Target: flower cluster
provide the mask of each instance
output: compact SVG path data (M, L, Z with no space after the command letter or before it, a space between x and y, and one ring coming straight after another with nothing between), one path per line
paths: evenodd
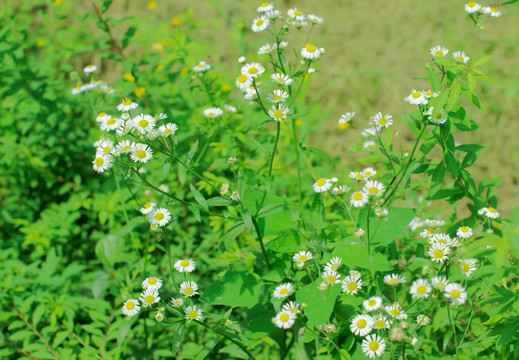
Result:
M467 13L472 14L485 14L490 16L491 17L500 17L502 14L499 9L499 7L494 5L492 6L483 6L473 1L470 1L465 4L464 8Z

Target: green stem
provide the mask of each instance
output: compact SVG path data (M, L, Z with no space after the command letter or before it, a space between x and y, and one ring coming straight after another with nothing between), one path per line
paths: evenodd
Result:
M249 358L254 360L256 359L254 355L242 344L238 342L227 334L218 332L207 325L201 322L196 321L196 323L204 327L218 335L222 336L226 338L246 352L249 357Z
M280 136L280 122L277 122L277 126L276 137L273 149L270 160L268 175L268 179L269 181L272 175L273 165L273 164L276 153L277 148ZM253 216L257 216L257 215L262 207L266 197L267 193L267 189L265 188L262 199L258 207L257 213Z
M450 306L451 305L447 304L447 310L449 322L451 325L453 333L455 344L456 359L458 359L458 343L455 325L452 319L450 310Z
M280 358L280 360L284 360L290 351L291 348L295 342L296 336L296 334L293 334L293 335L288 346L285 349L285 350ZM286 335L286 332L285 333Z
M296 160L297 176L298 174L297 181L297 188L299 203L301 204L302 200L301 183L301 171L300 160L299 149L296 130L295 119L292 119L292 140L296 156Z
M271 265L266 252L264 245L263 240L259 226L255 217L253 217L255 216L251 217L258 239L262 252L268 268L269 270L271 269Z

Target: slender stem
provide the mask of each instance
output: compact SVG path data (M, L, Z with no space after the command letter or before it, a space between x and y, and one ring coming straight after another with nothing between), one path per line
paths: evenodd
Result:
M462 47L462 51L464 51L466 46L472 35L477 25L477 22L475 21L470 33Z
M259 226L255 217L253 217L255 216L251 217L260 245L262 252L268 268L269 270L271 269L271 265L266 252L264 245L263 240Z
M273 149L270 160L268 175L268 179L270 180L272 173L273 165L280 136L280 122L277 122L277 126L276 137ZM266 197L267 193L267 189L265 188L262 199L258 207L257 213L253 216L257 216L257 215L262 207Z
M226 338L246 352L249 357L249 358L254 360L256 359L254 355L242 344L236 341L236 340L224 333L218 332L207 325L201 322L196 321L196 323L210 330L216 334L217 334Z
M296 336L294 333L291 339L289 344L288 345L285 349L285 350L280 358L280 360L284 360L290 351L291 348L295 342ZM286 332L285 333L286 335Z
M302 200L301 185L301 173L300 158L298 142L296 128L295 121L294 119L291 121L292 125L292 140L296 157L297 179L297 188L299 203L301 204Z
M449 321L450 325L451 323L454 339L455 343L455 347L456 357L458 360L458 343L455 325L452 319L450 310L450 306L451 305L447 304L447 310Z
M405 353L406 343L404 340L402 348L402 360L405 360L406 355Z

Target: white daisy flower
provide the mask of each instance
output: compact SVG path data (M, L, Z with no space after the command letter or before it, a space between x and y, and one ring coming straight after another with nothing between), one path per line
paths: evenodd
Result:
M188 306L185 310L185 318L190 322L193 320L198 321L202 321L203 319L203 313L202 309L197 309L197 305L193 305L195 306Z
M437 125L441 125L445 123L446 122L448 117L444 109L441 109L438 113L434 118L432 118L433 108L434 107L430 107L427 111L426 114L429 116L427 117L429 121Z
M442 291L444 291L445 287L449 284L449 282L446 278L442 277L434 277L430 280L432 285L435 289Z
M190 281L185 281L180 284L180 294L188 297L192 297L198 294L197 289L198 291L198 286L196 282Z
M116 145L116 149L121 153L125 153L127 154L131 152L133 145L129 140L123 140Z
M470 59L463 51L457 51L452 54L454 59L457 61L457 62L466 64Z
M273 296L279 299L282 299L287 297L291 294L294 289L293 285L290 283L283 283L285 284L278 285L275 289L273 293Z
M367 181L365 185L364 186L362 191L370 196L375 196L379 197L379 196L383 195L385 188L383 184L377 181Z
M440 93L434 91L430 89L429 90L423 91L424 96L429 99L430 98L438 97Z
M352 206L357 207L361 207L365 205L368 201L369 195L363 191L356 191L358 192L354 192L351 196L350 203L351 201Z
M357 294L358 292L362 287L363 283L362 279L360 279L360 277L351 276L351 275L345 277L341 284L342 291L353 295Z
M106 131L110 131L115 130L119 128L124 125L124 121L122 119L110 116L107 116L104 120L100 122L100 126L101 130Z
M287 118L287 115L289 111L289 108L283 105L279 104L277 106L273 105L271 110L268 111L269 116L275 121L282 121L282 120Z
M301 55L303 58L311 60L316 59L322 54L322 49L318 48L312 44L308 43L306 43L301 50Z
M154 119L151 115L145 114L140 114L132 119L132 126L136 129L142 134L144 134L150 132L154 129L156 122L155 117Z
M430 285L426 280L422 279L419 279L414 281L411 285L410 291L409 291L412 296L413 299L417 299L426 298L429 296L432 291L432 287Z
M364 180L364 176L362 172L350 172L349 175L350 178L357 180Z
M191 259L183 259L175 262L174 267L176 271L189 273L191 272L195 269L196 265L195 261Z
M329 271L325 271L322 275L322 277L326 283L332 285L338 283L340 283L340 277L342 276L335 271L331 270Z
M287 98L288 100L289 95L285 90L277 89L278 90L274 90L273 93L269 94L267 98L269 101L276 104L285 101Z
M79 86L79 85L71 89L71 93L72 95L76 95L85 91L86 89L87 91L87 88L83 86Z
M147 163L152 157L153 152L152 152L151 148L148 147L148 145L141 143L136 143L132 148L130 158L134 161L143 163Z
M246 60L247 59L243 56L242 56L238 58L238 62L241 63L245 62Z
M156 291L162 287L162 280L158 278L154 277L148 277L150 278L146 278L142 283L142 286L145 291Z
M349 272L349 276L353 277L353 279L358 280L361 278L361 273L359 271L355 270L350 270Z
M497 6L490 6L488 7L482 7L482 9L483 13L491 16L492 17L500 17L502 14Z
M260 55L266 55L270 54L274 49L275 51L275 47L267 43L267 44L261 46L258 50L257 54Z
M391 275L386 275L383 280L384 282L385 283L391 286L397 286L397 285L405 283L406 281L405 277L401 275L397 274L389 274Z
M193 71L198 72L203 72L207 71L211 69L211 65L207 63L204 61L200 61L196 66L192 68Z
M307 15L307 20L309 20L312 24L316 25L317 24L324 24L324 19L321 17L315 16L317 15L309 14L311 15Z
M342 259L339 257L334 257L325 265L324 270L327 271L338 271L339 268L342 262Z
M424 314L419 314L421 315L418 315L416 320L417 322L420 326L424 326L428 325L431 321L431 319Z
M344 194L350 190L352 189L345 185L341 185L334 187L331 191L331 193L335 195L340 195Z
M374 329L380 330L383 329L390 329L392 322L392 321L387 319L387 317L383 314L380 314L373 316L374 324Z
M156 121L162 120L168 118L167 114L163 113L159 113L161 114L155 114L154 117Z
M177 308L183 306L184 301L183 300L182 298L172 298L171 301L172 306Z
M125 316L131 317L137 314L140 310L140 306L138 300L134 299L130 299L126 301L125 301L123 305L122 311Z
M375 311L381 308L382 306L383 301L382 300L380 297L375 296L363 301L363 306L366 311Z
M287 329L293 326L297 317L296 316L295 314L290 311L282 310L282 311L278 313L274 319L274 322L276 326L283 329Z
M153 291L149 290L142 293L140 298L139 299L144 307L147 307L159 302L161 298L158 295L158 291L154 290Z
M462 226L457 230L456 235L461 238L468 238L472 236L473 232L471 228L467 226Z
M313 256L311 252L307 251L301 251L293 255L293 260L299 269L303 267L305 262L313 258Z
M428 238L428 242L431 244L435 244L436 243L449 246L452 246L453 242L453 241L448 234L444 233L437 233L435 234L434 234Z
M480 210L484 211L483 212L483 215L491 219L495 219L499 218L500 215L494 207L488 206Z
M388 114L384 115L383 116L381 112L378 112L372 119L372 123L377 129L388 128L393 124L392 115Z
M465 11L468 13L473 13L477 12L481 9L481 5L473 1L469 1L469 2L465 4Z
M92 73L96 71L97 70L97 66L90 64L88 65L83 69L84 73Z
M328 191L332 186L333 185L330 179L320 178L313 184L313 188L316 193L322 193Z
M163 321L164 320L164 316L163 312L159 311L158 311L155 316L156 321L159 322Z
M360 314L355 317L350 325L350 329L353 334L357 336L365 336L371 332L373 328L374 324L374 321L372 317L368 315L362 314Z
M293 314L297 314L300 313L300 305L293 301L291 301L283 305L282 310L285 311L289 311L293 313Z
M454 306L456 305L460 305L466 302L467 298L468 298L467 293L464 287L456 283L451 283L446 286L444 292L444 296L449 299L450 299L450 305Z
M228 104L224 104L224 109L230 113L235 113L237 112L237 108L233 106Z
M385 311L391 316L399 320L406 319L407 319L407 315L402 309L400 304L398 303L393 303L393 304L389 306L385 306Z
M459 259L459 263L460 269L468 278L476 269L477 259L471 258L469 259Z
M367 180L376 175L377 171L370 167L369 167L362 170L363 179L366 180Z
M274 5L273 3L265 2L261 4L257 9L258 12L262 13L270 11L274 9Z
M178 130L178 126L176 124L172 123L168 123L164 125L161 125L158 129L159 132L162 136L167 137L171 135L174 135L177 130Z
M265 30L268 26L270 22L270 21L269 17L265 16L261 16L253 20L253 22L251 28L253 32L260 32Z
M117 106L117 109L122 112L125 111L129 111L134 109L138 107L139 105L126 98L123 98L122 102Z
M157 208L149 214L149 219L150 223L155 224L156 224L160 227L162 227L166 225L170 222L171 218L171 214L167 209L163 208Z
M114 151L114 143L112 140L108 139L101 139L95 143L94 142L94 146L96 146L96 153L100 153L109 154Z
M95 171L100 173L110 169L113 163L113 157L112 155L100 152L97 152L95 158L92 163L93 163L93 168Z
M250 88L251 84L252 86L253 79L250 75L246 74L240 74L236 79L236 80L235 84L237 88L244 91Z
M427 219L423 222L425 222L425 225L431 228L437 228L442 226L445 225L445 221L444 220L436 219Z
M261 75L265 72L265 68L258 62L254 62L249 64L244 65L241 69L241 74L244 74L250 76L251 78L255 78L260 76Z
M292 9L289 9L287 12L288 17L295 20L300 21L304 21L305 19L305 17L303 13L296 8Z
M442 262L448 259L448 255L450 254L450 249L447 245L439 243L433 243L430 248L428 252L428 254L434 262Z
M380 357L384 353L386 346L385 340L377 334L373 334L367 336L362 342L361 346L364 354L370 358L374 358L378 356Z
M280 73L274 73L276 74L272 74L271 77L272 81L280 85L291 85L291 84L293 80L287 75Z
M355 116L355 112L346 112L345 114L341 115L338 121L338 125L339 129L343 130L347 129L350 125L353 118Z
M404 99L407 102L414 105L425 105L427 104L427 100L423 93L419 91L412 89L411 94Z
M268 10L270 11L266 12L267 17L268 17L272 20L276 19L281 17L281 11L277 10Z
M430 54L434 57L444 57L448 54L449 50L446 48L438 45L432 48L431 47Z
M104 122L112 116L103 112L99 112L96 118L96 122L100 123Z
M248 88L250 89L246 89L244 97L244 99L249 100L254 100L258 98L258 92L254 89L252 89Z
M203 111L203 115L207 118L215 118L223 114L223 110L218 107L210 107L212 108L208 108Z

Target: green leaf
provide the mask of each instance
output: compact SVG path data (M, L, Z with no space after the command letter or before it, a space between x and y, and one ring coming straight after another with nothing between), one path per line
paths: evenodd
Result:
M458 163L452 154L452 153L447 151L444 155L445 162L447 170L453 175L453 177L457 178L459 173L459 165Z
M435 171L433 173L431 178L433 185L434 186L442 183L445 176L446 168L443 162L440 162L436 167Z
M454 106L458 104L461 93L461 83L457 82L453 89L450 92L446 108L447 111L453 110Z
M356 243L353 242L349 243L337 243L333 253L337 256L341 257L345 263L352 267L358 267L366 269L371 269L370 259L367 254L367 250L364 244ZM373 254L374 269L377 271L389 271L393 270L393 266L388 261L384 255L380 253Z
M481 151L482 151L486 148L484 146L477 144L466 144L468 145L463 145L456 147L457 152L458 151L463 151L467 152L466 156L465 156L461 165L462 170L463 169L468 167L475 163Z
M309 322L315 326L327 324L334 308L337 296L341 291L341 286L338 284L331 286L325 291L319 291L318 287L321 282L321 279L317 279L316 281L300 289L296 293L296 300L299 304L306 303L305 314Z
M276 235L293 227L292 222L291 212L287 210L277 213L263 216L256 219L261 233L264 236ZM250 210L251 214L256 214L260 211L259 207L263 198L263 192L247 189L245 189L243 194L242 203L244 207ZM272 204L285 204L287 203L285 198L272 195L266 195L262 208Z
M286 204L269 204L260 209L256 217L260 218L273 215L278 213L281 212L289 210L288 205Z
M441 83L440 79L434 70L431 66L427 65L426 67L428 72L429 77L428 75L429 82L431 86L433 91L440 91L441 89Z
M467 80L469 91L470 93L474 94L475 92L476 83L475 79L473 75L469 73L467 76Z
M434 119L440 112L444 107L449 97L450 92L448 89L443 92L437 97L430 100L431 106L433 106L433 111L431 117L432 118Z
M489 55L485 56L478 60L472 65L475 67L480 66L486 63L493 58L494 55L490 54L492 55Z
M508 1L507 1L501 4L501 6L513 4L519 1L519 0L510 0Z
M239 264L234 266L229 270L225 274L222 278L212 283L204 292L200 299L203 302L214 305L224 305L234 307L244 307L251 308L258 303L263 284L256 279L243 265Z
M101 11L103 14L107 11L111 4L112 4L113 0L103 0L102 2L102 6Z
M325 226L325 220L324 207L323 198L321 193L315 193L314 196L311 207L311 221L314 226L318 232Z
M221 249L224 249L229 247L231 242L235 240L246 228L245 223L244 225L243 221L238 221L240 222L235 223L224 235L221 240Z
M303 242L298 232L294 230L289 231L284 233L280 236L270 241L265 245L266 249L271 250L276 252L287 253L292 253L296 252L301 249Z
M248 230L253 230L254 228L254 226L252 221L252 217L249 209L243 209L241 213L243 221Z
M124 239L118 235L111 234L104 237L98 241L95 247L95 251L96 255L103 264L108 267L113 267L116 262L120 261L124 246Z
M330 157L330 156L321 150L317 148L310 146L305 146L300 148L304 151L306 151L312 153L318 157L319 158L331 164L331 165L335 165L335 163L334 159Z
M185 322L181 322L175 332L172 342L171 350L174 356L175 355L176 355L178 351L182 341L184 333L185 326Z
M195 217L198 222L201 223L200 207L199 206L194 204L190 204L189 208Z
M400 235L404 231L415 216L415 210L410 208L401 208L391 207L388 209L389 215L376 222L372 225L373 232L371 242L375 246L386 246L393 243L394 239Z
M189 165L191 162L198 147L199 142L198 139L197 139L193 145L190 148L187 155L185 163L187 165Z
M38 323L40 322L41 318L45 311L48 305L46 304L39 304L34 311L32 315L32 325L35 327L37 327Z
M190 183L189 186L192 193L196 201L201 207L203 209L206 211L208 211L208 205L203 195Z
M131 39L134 35L137 30L137 26L130 26L125 33L122 39L122 48L125 49L128 45Z
M214 206L214 207L225 206L230 206L232 205L232 201L230 199L223 197L214 197L206 200L207 205L211 207Z
M271 156L271 153L261 144L251 137L250 136L246 136L246 139L256 148L262 152L269 157Z
M206 358L218 343L219 343L223 340L221 337L217 337L212 339L205 343L204 347L199 351L195 359L196 360L202 360Z

